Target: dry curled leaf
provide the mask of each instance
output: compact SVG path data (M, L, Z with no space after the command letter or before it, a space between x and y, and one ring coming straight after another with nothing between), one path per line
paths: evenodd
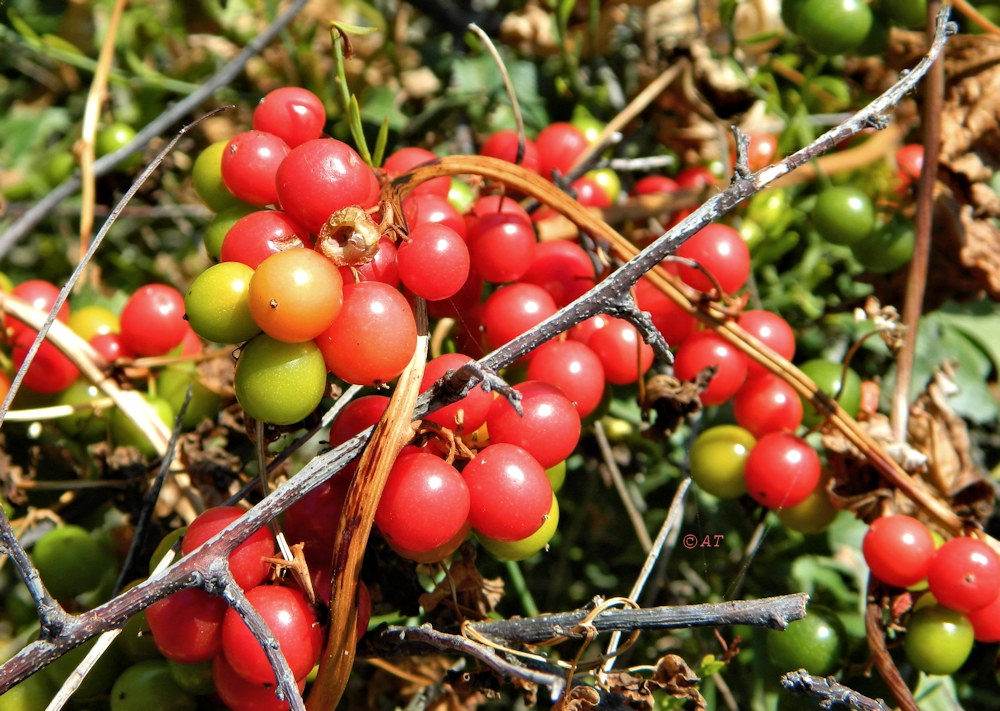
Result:
M965 421L951 410L947 402L947 392L952 386L950 366L946 364L936 374L911 408L908 430L911 443L928 456L928 464L924 477L950 501L954 511L962 517L984 522L992 513L994 505L994 488L976 465L971 456L969 435Z
M668 436L678 428L682 423L702 409L700 395L705 389L715 370L715 366L704 369L693 381L681 381L671 375L661 374L650 377L646 382L642 400L640 404L644 412L651 410L656 413L655 430L658 435Z
M450 565L445 576L433 591L420 596L420 604L428 615L435 614L436 623L459 622L465 619L483 619L494 610L504 594L504 585L502 579L484 579L478 570L475 561L475 549L467 543L460 548L460 554Z
M662 692L672 697L685 700L685 708L696 710L706 710L706 703L698 688L700 679L681 656L669 654L660 659L651 677L638 676L627 672L618 672L607 675L608 690L623 697L626 701L625 707L645 711L652 711L656 706L654 692Z
M908 423L908 440L904 444L895 440L888 417L880 414L870 415L858 424L914 477L914 485L924 488L963 518L985 521L992 513L994 501L993 487L971 459L969 436L965 422L947 405L947 396L953 385L947 366L937 372L912 406ZM917 514L916 506L906 496L888 486L873 466L839 431L827 427L822 436L832 477L829 492L835 506L849 510L867 522L882 514L882 502L891 500L897 513Z
M347 693L347 709L368 709L379 708L389 701L394 708L403 708L414 699L421 698L424 702L421 708L431 711L474 711L487 702L489 694L483 692L482 688L492 686L490 682L470 673L468 680L463 678L463 672L456 670L456 658L446 655L427 655L416 657L395 657L390 660L374 659L367 661L377 669L363 685L349 686ZM479 687L473 682L480 682Z
M1000 298L1000 227L996 221L1000 216L1000 198L989 182L1000 166L1000 38L990 35L956 37L949 45L946 64L949 77L947 93L942 111L941 152L942 178L948 182L953 198L952 210L956 215L961 237L959 256L962 264L978 276L981 285L994 298Z
M588 711L599 708L601 704L601 694L594 688L587 686L575 686L562 699L557 707L558 711Z

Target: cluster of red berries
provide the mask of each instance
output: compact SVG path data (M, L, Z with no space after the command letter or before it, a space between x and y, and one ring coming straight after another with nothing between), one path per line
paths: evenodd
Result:
M949 674L959 669L971 652L974 641L990 643L1000 641L1000 556L984 541L975 537L957 537L946 541L930 531L922 521L908 515L895 514L879 517L871 523L863 540L862 550L872 575L891 588L901 588L921 593L908 622L904 648L912 664L930 674ZM928 644L929 639L936 639L936 644Z
M580 416L575 406L557 386L530 379L516 386L523 415L518 415L508 400L476 389L458 401L428 415L424 422L431 429L399 454L389 474L375 515L375 524L389 545L404 557L423 562L438 561L453 553L473 529L484 547L503 559L522 559L545 547L556 530L559 510L555 495L565 476L565 460L576 447L581 431ZM336 529L354 469L353 465L293 504L285 518L285 532L294 540L303 542L309 566L329 569ZM370 395L351 401L331 424L329 444L338 445L377 422L388 406L388 396ZM468 356L447 353L428 362L421 387L428 388L445 373L471 361ZM439 436L442 428L450 430L470 444L461 456Z
M276 698L274 673L262 649L238 613L221 598L196 588L186 588L148 607L145 614L156 648L169 660L182 664L211 663L215 692L229 708L282 711L289 704ZM275 542L268 529L260 529L238 546L229 556L229 568L235 583L245 591L247 600L267 624L301 689L319 657L325 636L313 605L295 583L267 583L271 568L267 559L275 555ZM187 555L244 514L241 509L233 507L215 507L202 513L187 528L181 541L181 554ZM370 608L362 585L358 624L359 635L366 629ZM315 576L316 594L329 596L330 580Z
M712 330L699 330L695 318L645 280L640 280L636 290L637 304L651 315L653 322L675 350L674 373L679 380L692 381L708 368L715 368L699 398L704 406L716 406L731 402L736 425L721 425L705 431L695 440L691 454L691 474L702 489L722 498L732 498L748 493L760 504L776 510L790 509L808 500L820 484L821 468L818 453L803 439L794 434L803 422L804 404L790 385L752 360ZM751 271L749 251L739 234L727 225L713 224L696 233L676 254L698 264L700 269L673 261L664 265L685 285L699 292L735 293L743 287ZM740 327L788 361L795 357L795 331L781 316L764 310L744 310L736 320Z
M202 352L202 341L185 319L183 297L174 287L163 284L147 284L131 294L119 313L100 303L89 303L78 308L67 299L58 311L57 319L90 345L96 354L109 363L149 356L195 357ZM103 440L109 435L114 444L134 446L149 456L156 455L153 446L125 413L117 409L94 411L91 405L101 396L96 387L82 378L75 363L51 341L45 339L26 373L23 383L33 404L74 406L79 412L56 421L66 433L88 443ZM190 366L177 365L160 369L155 379L150 379L150 393L145 396L151 407L167 427L171 426L194 376ZM43 280L27 280L9 289L9 294L43 313L51 312L59 293L58 286ZM10 316L5 323L6 342L10 344L14 368L20 368L38 331ZM184 419L185 426L193 426L206 414L216 411L221 397L199 383L194 384L195 395ZM10 382L6 373L0 375L0 385L5 395Z

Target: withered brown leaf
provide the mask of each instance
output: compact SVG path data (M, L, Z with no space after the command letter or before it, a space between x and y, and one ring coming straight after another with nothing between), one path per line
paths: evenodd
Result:
M646 382L641 406L644 412L652 409L656 414L655 431L667 436L677 429L682 423L702 409L702 404L699 396L705 389L715 370L714 366L701 371L694 381L680 381L672 375L660 374L650 377Z
M436 624L457 623L467 619L484 619L494 609L504 595L504 585L502 579L484 579L476 567L474 547L465 542L459 550L459 554L450 565L444 578L433 591L420 596L420 604L428 615L434 615Z
M591 687L582 685L574 687L568 691L561 701L558 707L559 711L588 711L599 708L601 703L601 694L595 689Z
M947 393L952 381L946 364L934 376L912 406L908 423L908 442L895 442L888 417L880 414L869 415L859 423L892 456L914 476L914 485L923 487L963 518L983 522L992 514L994 502L993 488L971 458L969 435L965 421L953 412L947 402ZM834 505L854 512L862 520L869 521L881 514L881 503L891 499L896 513L918 515L917 507L906 496L888 486L879 473L838 431L828 427L823 434L823 441L832 475L829 492Z
M706 709L706 703L698 688L700 679L681 656L669 653L660 659L652 676L648 677L636 675L625 671L609 674L607 678L607 687L610 692L626 698L628 708L650 711L656 707L653 692L661 691L673 697L686 700L686 708L701 710Z

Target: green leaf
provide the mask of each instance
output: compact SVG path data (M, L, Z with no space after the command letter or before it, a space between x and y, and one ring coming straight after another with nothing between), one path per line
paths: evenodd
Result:
M726 666L726 662L720 661L712 654L707 654L700 660L698 671L698 676L702 678L711 676L723 670Z
M335 21L330 21L330 27L338 29L345 34L362 35L366 35L374 33L378 31L378 28L369 26L356 25Z
M937 369L947 360L956 362L955 381L960 391L947 401L956 414L978 423L994 421L1000 416L1000 405L984 385L993 368L990 356L962 330L952 324L956 316L937 312L922 318L918 331L912 379L910 385L911 398L923 390ZM888 396L894 388L896 370L894 366L887 376L883 392ZM989 338L991 334L982 334L982 338ZM984 322L980 327L987 327Z
M559 0L557 7L557 19L561 30L565 30L568 26L571 14L576 4L576 0Z
M719 9L720 20L723 25L730 25L734 18L738 3L738 0L720 0Z
M914 691L914 697L922 711L952 711L963 707L957 696L957 692L954 681L951 676L931 676L921 673L918 682L917 687Z
M938 312L941 321L954 327L979 346L990 358L996 371L1000 372L1000 304L985 300L964 304L952 302L945 303Z
M42 39L20 15L14 8L7 6L7 16L12 26L27 42L36 47L42 44Z
M372 165L376 167L382 164L388 139L389 125L389 118L387 115L383 120L378 133L372 159L373 161Z
M16 167L28 170L38 170L38 152L55 136L68 130L71 122L68 113L64 108L54 107L40 109L26 106L16 106L0 117L0 133L3 137L0 147L0 164L5 164L7 168Z
M360 156L368 165L372 165L372 160L363 130L360 108L356 96L352 94L349 101L348 110L348 115L349 125L356 148Z
M455 91L479 95L490 94L503 87L502 78L499 74L493 61L488 55L483 54L457 60L452 65L452 86Z
M856 603L858 592L850 588L845 581L845 577L853 577L853 571L850 567L832 557L813 555L801 555L793 563L791 569L791 576L796 584L795 589L808 593L811 597L815 597L817 591L824 591L846 605Z
M86 55L75 45L60 36L51 34L46 34L42 36L42 42L47 48L55 49L68 54L74 54L82 57Z
M360 115L363 121L371 125L380 125L384 122L388 122L388 129L399 133L408 127L409 117L400 109L398 99L398 91L384 85L382 86L369 86L362 91L360 99Z

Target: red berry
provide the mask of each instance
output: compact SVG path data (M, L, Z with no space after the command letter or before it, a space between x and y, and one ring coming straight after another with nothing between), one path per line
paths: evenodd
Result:
M356 464L356 460L337 474L303 496L288 508L284 516L283 530L289 543L304 543L304 552L311 569L315 566L330 568L332 551L344 504Z
M381 418L389 403L389 397L381 395L368 395L357 398L346 405L331 423L329 435L329 443L331 447L335 447L377 423Z
M633 187L632 192L635 195L668 194L676 192L681 189L677 182L667 176L655 175L649 175L638 180Z
M364 207L372 207L378 198L378 183L374 174L353 148L336 139L320 138L304 142L291 150L278 168L275 178L278 200L282 208L311 233L316 234L333 213L347 206L360 205Z
M220 648L222 623L228 607L223 599L196 588L188 588L177 592L147 608L146 617L157 649L170 660L184 664L193 664L207 661L215 657Z
M229 569L236 583L246 591L264 581L270 570L270 564L262 559L274 556L275 548L272 536L266 528L260 528L234 549L229 558ZM243 515L243 510L236 507L219 506L207 509L192 521L183 537L181 549L183 555L189 554Z
M547 475L541 465L524 450L514 445L499 443L487 447L463 469L462 474L469 488L470 500L469 522L476 531L488 537L503 541L522 540L540 528L551 507L552 491Z
M612 200L598 181L591 177L584 175L572 182L571 187L576 196L577 201L584 206L603 208L608 207L612 204Z
M127 348L138 355L145 356L163 355L181 343L188 329L187 323L184 318L185 308L183 295L176 289L170 286L161 284L148 284L136 290L129 298L120 315L121 338Z
M295 678L302 679L308 674L318 659L324 634L305 596L299 591L288 587L261 585L246 592L248 602L261 616L276 640ZM232 669L242 678L255 684L275 684L275 676L260 645L235 609L228 609L222 627L222 652Z
M820 480L821 468L819 457L815 450L802 439L786 433L770 433L759 439L745 460L744 471L748 493L759 503L774 510L790 508L803 501L814 491Z
M557 307L551 296L543 289L532 284L517 283L499 288L488 298L483 307L482 319L488 345L495 349L515 338L557 312Z
M247 203L262 206L278 203L278 193L275 186L275 177L280 165L289 153L289 149L286 143L276 135L261 131L246 131L235 136L230 140L222 154L221 173L225 186L234 196Z
M795 390L781 378L770 373L766 373L746 380L733 398L733 413L737 424L751 432L756 439L768 433L784 431L793 432L800 426L803 414L802 402Z
M935 551L934 541L927 527L917 519L904 515L886 515L872 522L863 540L862 550L869 568L875 577L891 586L908 587L924 579L928 574L930 563Z
M465 527L469 512L469 491L465 481L455 468L434 454L418 453L399 456L389 474L375 516L375 523L390 544L399 549L416 553L425 553L438 548L449 541Z
M580 416L573 404L558 387L540 381L528 380L513 387L522 395L521 403L522 415L518 414L506 398L501 396L495 400L487 416L487 426L491 443L507 443L517 445L529 453L545 468L551 467L567 458L577 446L581 432Z
M61 290L53 284L44 280L32 279L23 282L17 285L11 290L10 295L20 299L47 315L51 311ZM8 316L6 322L7 326L12 330L12 335L15 339L20 333L30 332L34 335L37 331L29 327L18 319ZM57 320L66 323L70 314L70 307L67 299L62 305L57 314Z
M728 401L740 388L746 379L747 369L745 356L732 345L712 331L702 331L691 336L682 343L677 350L674 363L674 374L679 380L691 381L703 370L710 366L715 366L717 370L700 396L704 405L717 405Z
M26 373L23 382L25 386L36 393L51 394L63 391L79 377L80 372L76 365L51 342L47 340L43 340ZM16 337L12 353L13 364L17 370L21 367L36 336L33 331L25 331Z
M386 383L397 377L411 360L416 344L417 332L413 313L408 302L400 292L381 282L360 282L345 285L343 289L343 304L340 313L330 326L315 339L323 354L328 370L346 382L364 385L373 385Z
M984 542L976 538L962 537L949 540L938 548L931 559L927 575L930 590L941 605L960 612L970 612L986 606L995 600L1000 589L1000 557Z
M247 681L235 672L222 654L214 658L212 669L212 677L218 696L228 708L240 711L287 711L290 707L289 701L278 701L274 684L258 684ZM300 692L305 688L305 678L298 683Z
M457 232L444 224L434 223L422 223L412 228L407 239L401 243L397 255L400 278L405 286L416 295L429 300L441 300L455 295L468 280L470 265L470 254L465 242Z
M254 130L268 132L282 138L288 146L292 148L308 140L318 138L322 135L326 117L325 111L322 101L313 92L297 87L281 87L270 92L262 98L253 113L252 122Z
M522 283L534 284L543 288L550 294L558 307L566 306L592 288L595 282L595 270L591 259L579 244L564 239L535 244L529 268L519 279Z
M552 179L553 171L557 171L562 175L566 175L576 160L590 144L581 130L572 124L564 122L558 122L549 125L538 134L535 140L539 155L541 176Z
M384 161L383 168L387 176L391 179L418 166L437 159L436 155L430 151L419 147L405 147L396 151ZM450 188L450 177L442 176L428 180L416 186L410 194L417 196L434 195L447 198Z
M735 293L745 284L750 272L750 257L749 248L736 230L725 225L711 224L699 231L677 249L676 256L694 260L717 280L723 291L727 294ZM682 281L693 288L703 292L708 292L713 289L713 283L703 271L682 265L677 268Z
M604 325L596 330L585 343L596 354L602 363L607 381L617 385L626 385L636 382L651 366L654 359L653 348L643 341L641 336L632 324L622 319L607 317L603 317Z
M447 198L434 194L418 196L410 195L403 200L403 211L408 227L412 230L418 225L426 223L441 223L451 228L465 240L467 235L466 220L451 203Z
M476 272L489 281L499 283L514 281L521 278L530 266L536 245L535 233L530 221L517 214L498 212L482 214L468 223L467 239L471 263Z
M685 190L701 189L707 187L714 187L716 184L716 177L707 167L701 166L690 166L679 171L675 177L675 181L679 188Z
M353 267L343 266L339 268L344 283L351 283L357 280L362 281L376 281L384 283L394 288L398 287L400 281L396 245L386 237L380 237L378 247L373 258L361 265Z
M1000 642L1000 594L994 600L983 607L966 613L966 615L973 626L976 641L988 643Z
M685 310L646 279L640 279L635 288L635 296L637 305L641 310L649 312L654 325L660 332L669 346L676 348L697 330L698 322L696 317Z
M105 334L98 334L92 337L89 342L96 352L109 362L113 362L120 358L132 358L136 355L125 345L120 334L107 333Z
M747 310L742 313L738 320L738 325L787 360L791 361L795 353L796 345L794 331L785 319L774 313L764 310ZM769 372L761 365L747 358L748 377L753 377Z
M305 247L312 247L313 241L307 231L292 219L290 215L280 210L261 210L249 214L236 221L226 234L220 250L220 261L225 262L233 261L242 263L254 269L265 259L275 253L292 248Z
M484 142L479 151L480 155L496 158L510 162L519 164L524 168L535 173L540 173L540 163L539 152L535 142L528 138L524 139L524 148L521 160L517 162L518 135L516 131L507 129L495 132Z
M564 341L551 341L543 345L534 352L528 367L527 376L528 380L539 380L557 386L575 406L580 417L584 418L593 412L601 402L605 388L604 368L600 359L586 344L571 340Z
M922 173L924 158L924 150L922 144L907 144L898 149L895 156L898 169L898 174L901 185L907 186L917 181Z

